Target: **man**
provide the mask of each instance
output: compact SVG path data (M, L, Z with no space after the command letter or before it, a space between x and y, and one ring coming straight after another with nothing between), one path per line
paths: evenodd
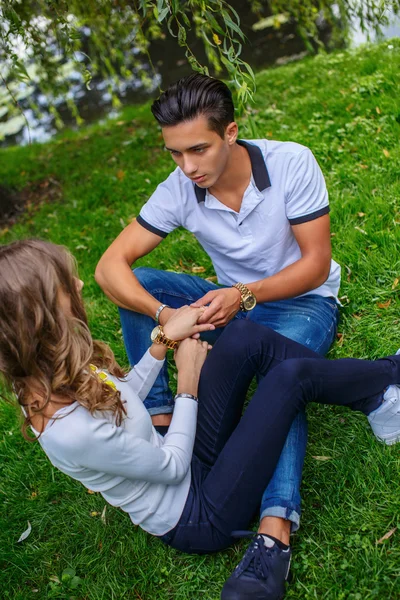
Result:
M150 344L150 334L156 322L162 327L153 333L162 341L162 328L176 309L184 304L207 305L200 322L215 324L217 334L234 318L247 318L268 326L324 355L334 339L338 320L337 295L340 279L340 268L331 258L328 197L322 173L310 150L298 144L265 140L239 141L231 93L223 82L195 73L181 80L166 90L152 105L152 112L161 127L165 145L178 167L157 189L141 210L139 217L126 228L103 255L96 270L96 279L110 299L119 306L126 349L131 363L136 363ZM289 535L300 526L300 484L306 444L306 418L302 414L293 424L273 478L262 499L260 529L242 561L224 586L222 599L283 598L290 560ZM181 225L194 234L212 260L218 279L217 285L197 277L145 268L131 269L136 260L148 254L172 231ZM148 411L164 424L173 407L165 368L146 401Z

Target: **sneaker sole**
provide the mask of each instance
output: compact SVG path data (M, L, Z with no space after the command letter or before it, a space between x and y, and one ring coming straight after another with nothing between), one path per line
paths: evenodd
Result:
M377 437L378 440L383 443L387 445L394 445L399 442L400 442L400 432L396 432L398 433L394 434L394 437L390 436L390 435L386 437L378 436Z

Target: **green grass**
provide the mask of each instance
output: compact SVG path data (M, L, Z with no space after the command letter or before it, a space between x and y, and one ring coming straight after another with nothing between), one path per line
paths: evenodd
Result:
M351 355L372 358L395 351L399 347L400 231L400 39L382 44L307 60L259 73L256 103L251 122L241 122L243 138L256 128L261 136L300 142L312 148L324 172L330 193L334 256L343 268L341 337L331 352L332 358ZM37 445L25 443L19 432L19 421L13 406L0 407L0 598L20 600L53 598L159 600L218 599L221 586L243 552L245 542L219 555L204 557L186 556L164 546L132 525L126 514L107 506L105 524L100 517L106 502L52 468ZM312 406L309 411L310 437L304 474L302 527L294 537L293 581L286 598L301 600L400 599L400 448L383 447L375 441L363 416L343 409ZM92 275L98 258L127 222L136 216L151 191L173 168L147 106L126 108L119 119L75 133L67 132L49 144L0 151L0 182L17 190L53 179L61 186L62 200L34 207L13 227L0 233L0 243L35 235L67 246L78 258L93 335L109 342L121 361L126 363L117 311L96 286ZM213 275L211 264L190 234L177 230L141 264L191 273L192 266L205 266L204 276ZM16 543L30 521L33 531L25 542ZM399 530L379 545L376 541L396 526ZM67 567L73 571L58 582Z

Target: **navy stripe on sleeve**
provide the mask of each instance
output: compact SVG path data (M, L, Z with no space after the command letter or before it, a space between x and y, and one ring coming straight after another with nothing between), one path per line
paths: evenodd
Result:
M149 231L163 238L166 238L168 234L167 232L162 231L148 223L139 215L136 220L143 227Z
M291 225L296 225L311 221L316 219L330 212L330 208L329 205L315 212L300 217L289 219L289 221Z

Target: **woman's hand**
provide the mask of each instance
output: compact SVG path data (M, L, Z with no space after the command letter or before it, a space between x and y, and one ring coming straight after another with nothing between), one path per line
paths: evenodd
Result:
M174 311L175 312L168 320L163 329L165 336L172 340L180 341L193 336L198 337L201 332L214 330L215 326L209 323L197 324L198 320L205 310L205 307L196 307L184 306Z
M188 393L197 396L198 392L198 383L202 367L206 359L208 350L212 347L206 342L191 338L188 338L182 341L175 353L175 361L178 372L178 378L177 393Z

